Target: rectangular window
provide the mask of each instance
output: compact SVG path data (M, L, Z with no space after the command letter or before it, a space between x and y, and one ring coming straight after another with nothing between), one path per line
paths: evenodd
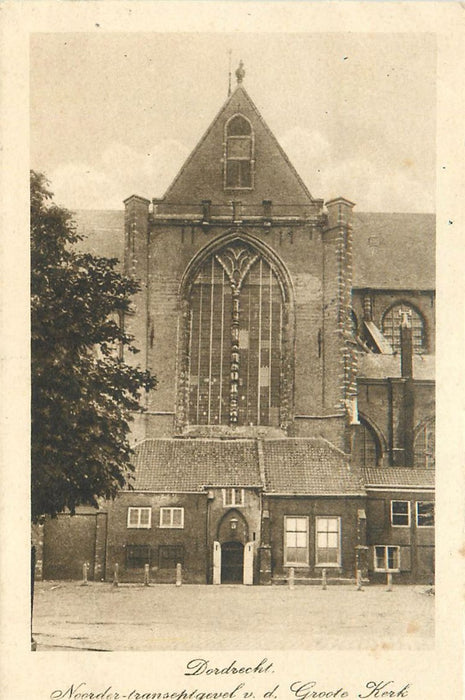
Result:
M174 507L162 507L160 510L160 528L184 528L184 508Z
M285 516L284 521L284 565L297 566L303 566L308 565L308 517L303 517Z
M223 490L223 498L224 506L244 506L244 489L238 488L227 488Z
M175 569L178 563L182 565L184 564L184 548L181 546L172 546L168 545L164 546L159 546L159 569Z
M386 546L375 546L374 553L375 557L374 566L376 571L399 571L400 567L400 560L399 547L395 546Z
M393 526L406 527L410 526L410 501L391 501L391 523Z
M229 159L226 163L226 188L245 188L250 189L252 186L252 175L251 160L239 160Z
M434 527L434 502L416 502L416 521L417 527Z
M323 565L336 566L340 565L341 556L340 545L340 518L336 517L316 517L316 565Z
M145 545L126 545L126 568L143 568L146 564L150 564L150 547Z
M135 528L150 529L151 525L151 507L128 507L127 526L129 528Z

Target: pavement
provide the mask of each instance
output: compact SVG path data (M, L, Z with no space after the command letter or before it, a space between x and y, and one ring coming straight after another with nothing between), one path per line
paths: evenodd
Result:
M297 586L292 590L286 586L198 585L152 585L148 587L126 583L114 588L110 583L90 582L85 586L78 582L47 582L36 582L34 605L33 635L39 651L67 650L94 651L232 650L251 649L281 650L296 649L341 649L419 650L434 648L434 597L427 586L395 586L389 593L384 586L368 586L359 592L355 586L330 586L325 590L316 586Z

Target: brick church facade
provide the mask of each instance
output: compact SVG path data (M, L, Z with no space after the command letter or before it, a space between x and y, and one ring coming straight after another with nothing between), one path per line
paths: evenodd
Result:
M236 87L162 199L150 201L135 195L125 200L124 227L120 212L77 212L76 221L96 251L119 256L125 272L141 280L141 290L124 322L140 350L135 361L156 373L159 384L134 422L135 474L133 485L97 511L82 509L73 517L64 514L40 528L39 574L47 578L78 578L85 560L90 564L90 579L110 579L117 563L121 580L140 581L148 563L152 581L173 581L176 564L181 563L185 582L265 584L284 582L293 567L296 578L308 583L321 581L323 569L332 581L354 581L358 569L366 581L383 582L390 571L397 582L428 583L434 579L434 216L428 215L354 213L354 204L343 197L326 202L311 195L243 87L243 71L238 69Z

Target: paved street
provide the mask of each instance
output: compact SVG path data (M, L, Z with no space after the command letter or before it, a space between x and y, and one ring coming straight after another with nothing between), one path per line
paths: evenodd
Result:
M297 586L293 591L284 586L261 587L184 585L178 588L173 585L154 585L147 588L135 585L120 585L117 589L107 583L91 583L84 587L77 582L47 582L36 583L33 629L38 651L55 650L87 650L103 651L146 650L319 649L432 649L434 644L434 596L428 594L426 586L398 586L390 593L382 586L372 586L356 592L355 586L329 586L327 590L311 586Z

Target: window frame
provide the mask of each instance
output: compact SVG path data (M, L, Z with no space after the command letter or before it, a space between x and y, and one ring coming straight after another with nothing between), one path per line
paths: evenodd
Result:
M294 515L284 515L283 542L283 567L305 568L309 568L309 544L310 540L309 523L309 517L301 515ZM305 554L305 561L303 562L288 561L287 552L288 548L287 543L287 533L288 535L287 522L288 519L299 520L304 520L306 525L305 533L306 537ZM304 532L302 531L294 530L290 532ZM304 549L304 547L299 547L299 549Z
M250 120L241 113L235 113L226 121L224 129L224 137L223 180L224 190L233 192L236 191L252 191L254 188L255 164L255 145L254 132ZM250 166L250 185L228 185L228 162L247 162ZM228 145L230 141L248 138L250 145L250 157L228 157ZM250 127L250 134L228 134L229 125L236 117L240 117L246 121Z
M416 527L423 529L431 529L435 527L435 501L416 501L415 507L416 515ZM433 506L433 524L429 525L423 525L418 523L419 515L419 510L418 505L428 504Z
M339 568L342 564L342 536L341 517L333 515L319 515L315 517L315 567L328 568ZM318 547L318 535L320 532L318 525L318 520L336 520L338 524L337 539L337 548L328 548L330 547L322 548ZM337 549L337 562L320 562L318 554L320 549ZM329 531L325 531L327 535Z
M393 499L390 503L390 521L392 527L396 527L410 528L411 524L411 505L409 500L403 500ZM402 524L394 523L394 511L393 507L395 503L407 503L408 507L407 510L407 514L396 514L399 515L407 515L407 524Z
M384 573L393 573L401 571L401 549L399 545L374 545L373 553L374 555L374 571ZM388 549L393 549L397 550L397 568L388 568ZM378 568L377 563L377 555L376 550L382 547L384 550L384 568Z
M400 344L400 331L396 332L394 322L395 309L405 309L411 311L411 318L410 323L412 331L412 349L414 355L422 355L428 353L428 349L426 321L422 312L410 302L402 299L396 301L386 308L381 317L381 331L383 335L390 344L394 353L400 353L401 349ZM421 326L421 345L415 344L414 314L420 320ZM392 321L392 326L385 330L385 320L389 321L389 314L393 314ZM399 314L398 328L400 328L401 322L401 318Z
M228 487L222 489L223 501L223 507L235 507L237 508L244 507L245 503L245 492L244 488L238 487ZM236 502L236 492L240 490L241 498L241 502ZM232 498L229 503L227 499L227 494L228 490L232 492Z
M128 506L127 513L127 529L151 529L152 515L152 506ZM142 511L148 511L149 513L148 524L141 524L141 517ZM138 512L137 524L131 524L131 512L136 511Z
M164 529L184 529L184 507L176 506L165 506L160 508L159 528ZM173 524L173 515L176 510L181 511L181 525ZM170 524L163 524L163 514L166 510L170 512Z

